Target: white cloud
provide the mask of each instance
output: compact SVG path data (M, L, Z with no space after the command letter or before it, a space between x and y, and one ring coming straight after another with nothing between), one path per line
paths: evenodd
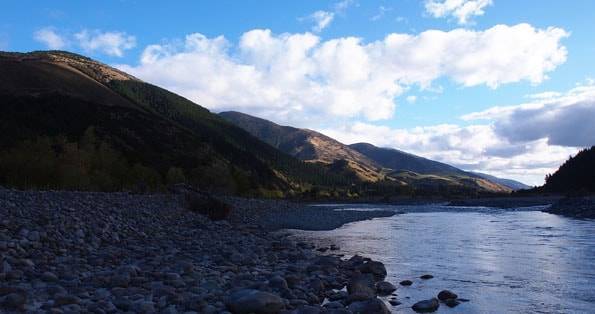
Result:
M549 144L572 147L583 147L595 145L595 84L589 83L578 86L563 94L554 92L543 93L534 97L534 101L519 105L499 107L495 107L479 112L468 114L462 117L465 120L489 120L494 121L494 130L500 137L505 138L514 143L532 141L545 138Z
M406 97L406 101L411 104L415 103L417 100L417 96L413 95L411 95Z
M465 24L469 23L471 17L476 16L480 16L484 14L484 8L493 4L492 0L426 0L425 5L426 12L436 18L451 16L455 18L459 24Z
M341 14L345 12L350 6L354 5L354 0L345 0L335 3L334 8L336 13L340 13Z
M387 12L391 11L393 9L388 7L382 6L381 5L378 9L378 11L375 15L370 18L370 20L375 21L377 21L383 18Z
M308 19L313 21L316 24L312 27L312 31L316 32L320 32L328 26L330 25L334 18L334 13L332 12L324 11L320 10L313 13L309 16L308 15Z
M343 118L365 117L368 121L392 118L395 108L395 99L413 84L428 89L437 78L445 77L464 86L486 85L495 88L502 84L524 81L538 83L547 78L546 74L566 61L566 50L559 41L568 34L560 28L536 29L526 23L512 26L498 25L484 31L457 29L448 32L431 30L415 35L393 33L380 40L367 43L357 37L342 37L324 41L313 33L291 34L274 34L269 30L256 29L244 33L238 43L234 45L221 36L212 39L197 33L186 36L185 40L171 44L151 45L146 47L137 66L121 65L122 69L150 82L172 90L214 110L239 110L288 124L309 125L336 117Z
M136 38L123 32L102 32L98 30L90 31L85 29L73 35L82 49L89 53L99 51L111 56L121 57L124 55L124 51L134 48L136 45Z
M515 179L531 185L542 185L545 174L554 172L560 164L572 154L576 154L578 148L560 146L548 144L546 139L542 139L514 144L498 135L493 125L478 125L462 126L446 124L408 129L398 129L359 122L337 128L320 130L325 134L346 143L367 142L383 147L391 147L456 166L466 170L482 172L505 178Z
M63 49L67 44L67 40L61 35L57 33L54 29L50 27L46 27L38 30L34 33L34 39L39 42L43 43L47 48L52 50Z

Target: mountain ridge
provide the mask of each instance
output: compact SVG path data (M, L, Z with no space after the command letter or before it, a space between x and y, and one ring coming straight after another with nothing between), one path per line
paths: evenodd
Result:
M452 185L458 185L472 187L482 190L497 192L509 192L513 189L449 165L394 149L376 147L368 143L361 143L346 145L325 135L312 130L295 128L290 126L282 126L270 121L239 112L221 112L219 115L263 140L298 158L313 162L317 161L330 162L330 158L342 158L343 154L338 154L334 151L330 153L323 150L334 145L340 147L343 152L351 152L348 164L354 171L359 172L355 165L375 165L377 173L381 174L384 180L391 180L401 184L421 186ZM318 152L305 156L301 153L304 146L312 145L311 138L326 139L326 145L318 145ZM327 159L315 159L325 155ZM362 159L356 158L363 155Z

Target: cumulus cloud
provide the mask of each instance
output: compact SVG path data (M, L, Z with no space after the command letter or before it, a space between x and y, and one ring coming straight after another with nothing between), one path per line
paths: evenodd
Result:
M465 120L494 120L494 129L498 136L505 138L514 143L546 139L550 145L554 145L574 147L584 147L595 145L595 84L589 83L574 88L564 94L555 92L542 93L533 98L533 102L513 106L495 107L479 112L468 114L462 117Z
M383 147L391 147L456 166L466 170L482 172L506 178L512 178L531 185L542 185L545 174L554 172L560 164L572 154L576 154L578 148L560 146L548 144L547 139L541 139L519 143L512 143L498 134L493 125L477 125L461 126L449 124L413 128L409 129L399 129L359 122L340 127L320 130L325 134L346 143L367 142Z
M480 16L484 14L484 8L492 4L492 0L427 0L425 3L426 12L433 16L438 18L451 16L457 19L458 24L465 24L469 23L471 17L476 16Z
M58 49L63 49L67 44L66 38L56 32L56 30L50 27L46 27L38 30L34 33L34 39L39 42L45 45L49 49L55 50Z
M98 30L89 31L85 29L73 35L74 36L81 48L88 52L92 52L99 51L111 56L121 57L124 55L124 51L134 48L136 45L136 38L123 32L102 32Z
M370 121L391 118L395 110L395 99L414 84L428 89L434 80L445 77L463 86L485 85L495 88L502 84L524 81L539 83L547 78L547 73L566 61L566 48L559 42L568 34L561 28L538 29L524 23L512 26L498 25L484 31L457 29L450 31L429 30L416 35L393 33L380 40L368 42L356 37L342 37L324 41L313 33L273 34L270 30L256 29L244 33L236 45L221 36L210 38L198 33L188 35L183 41L170 44L155 44L145 48L138 66L122 65L122 69L150 82L170 89L214 110L236 109L281 122L303 125L314 117L321 119L362 117Z

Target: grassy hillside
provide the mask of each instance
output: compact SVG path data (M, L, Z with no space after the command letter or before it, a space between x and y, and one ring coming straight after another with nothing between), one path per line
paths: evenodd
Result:
M310 130L278 125L270 121L238 112L229 111L220 113L221 117L242 128L261 140L296 158L309 162L317 162L331 165L337 160L344 160L347 162L346 166L352 170L362 181L374 182L383 180L385 177L382 167L366 156L352 149L348 146L320 133Z
M415 190L436 191L441 194L459 191L510 192L510 188L449 165L406 153L395 149L382 148L366 143L346 145L315 131L278 125L270 121L237 112L224 112L219 115L249 132L253 135L285 152L305 161L335 164L334 170L339 161L343 161L343 170L352 170L363 182L382 184L384 189L390 186L398 187L399 193L410 193L403 190L402 186L408 186ZM374 193L378 190L367 183L368 188L362 193L367 194Z

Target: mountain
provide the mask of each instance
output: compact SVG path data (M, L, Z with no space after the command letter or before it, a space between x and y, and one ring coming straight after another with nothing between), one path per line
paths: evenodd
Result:
M529 189L531 187L517 181L508 179L504 179L482 173L472 172L468 172L447 164L421 157L395 149L389 148L380 148L368 143L356 143L348 146L368 157L383 167L399 170L411 171L420 174L426 174L458 176L481 178L513 190Z
M388 148L380 148L368 143L358 143L349 145L351 148L367 156L384 167L392 169L396 171L403 170L415 172L419 174L452 175L468 175L468 173L453 166L414 155L396 149Z
M571 157L563 164L559 168L555 173L546 176L545 184L538 189L548 192L560 193L579 192L584 192L591 193L595 192L595 146L581 150L575 157Z
M0 185L14 186L22 188L58 188L104 190L126 189L139 184L161 189L167 181L186 181L202 188L241 194L260 195L277 195L292 191L302 191L307 186L350 185L353 179L333 173L326 167L307 164L281 152L191 101L161 88L151 85L123 72L83 56L63 51L43 51L27 53L0 52Z
M505 179L482 173L474 172L470 172L472 173L483 178L502 185L507 187L513 190L514 191L531 189L532 187L521 182L514 180L509 179Z
M279 125L267 120L236 112L221 112L220 116L251 133L251 134L289 154L306 161L313 162L331 163L336 160L345 160L348 166L363 180L370 182L390 181L397 185L410 186L417 189L434 190L446 187L460 187L477 191L502 192L510 192L511 188L443 163L438 162L417 156L394 149L382 148L366 143L346 145L315 131Z
M238 112L232 111L219 113L224 119L242 128L263 141L280 150L295 157L308 162L318 162L326 164L331 164L337 160L344 160L348 163L346 166L355 172L360 179L364 181L374 182L385 179L382 167L366 156L348 146L320 133L310 130L278 125L270 121Z

